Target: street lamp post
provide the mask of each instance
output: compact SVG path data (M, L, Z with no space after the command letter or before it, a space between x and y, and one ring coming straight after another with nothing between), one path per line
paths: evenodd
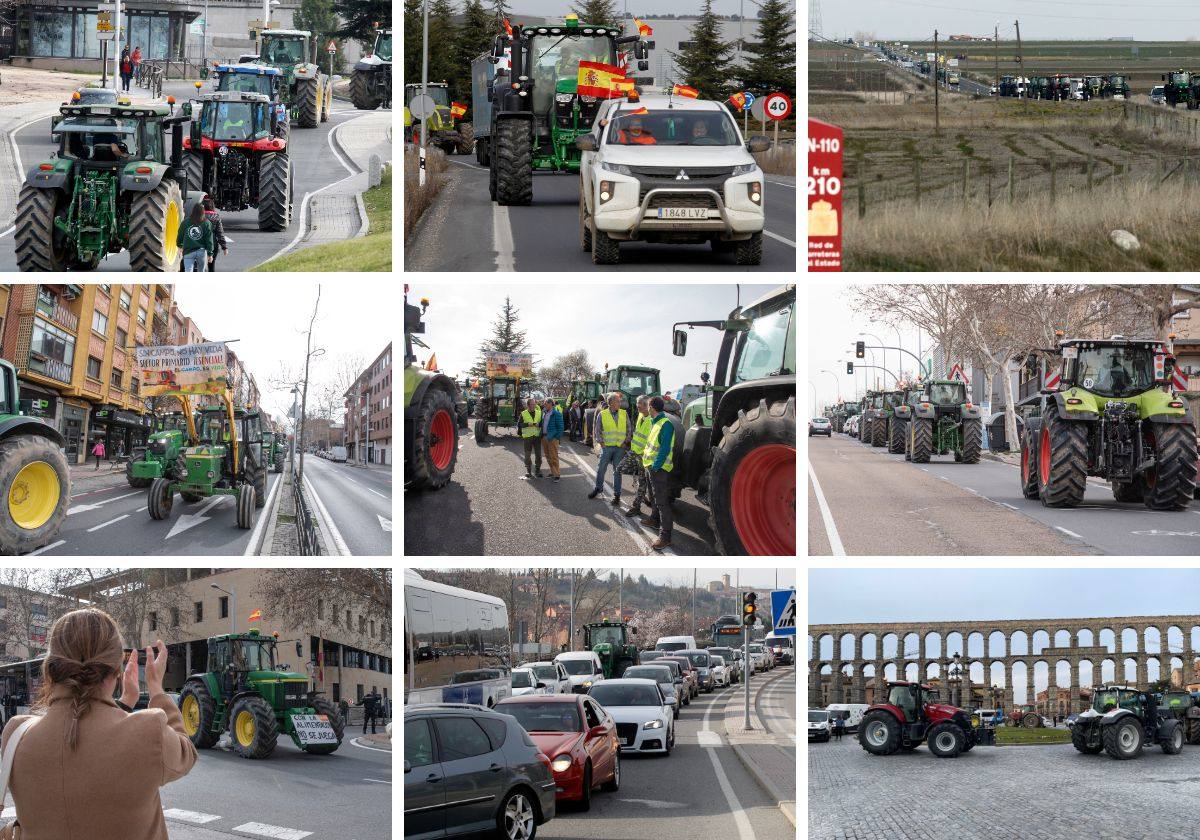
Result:
M226 590L214 583L209 586L230 596L231 602L230 607L231 629L231 633L237 633L237 619L236 596L235 591Z
M868 332L860 332L858 337L870 337L877 341L882 347L883 341L873 334ZM881 352L883 357L882 362L882 366L886 369L886 349Z
M837 398L840 402L841 398L841 394L840 377L833 371L823 369L819 372L824 373L828 373L834 377L837 389Z

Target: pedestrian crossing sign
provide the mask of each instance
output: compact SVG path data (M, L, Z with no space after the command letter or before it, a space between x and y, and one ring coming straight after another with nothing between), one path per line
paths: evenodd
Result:
M796 635L796 618L795 589L775 590L771 592L772 620L773 630L776 635Z

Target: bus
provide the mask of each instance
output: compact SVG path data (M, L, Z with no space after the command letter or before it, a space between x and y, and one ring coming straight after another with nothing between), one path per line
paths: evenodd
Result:
M498 700L511 695L511 651L506 604L499 598L427 580L414 571L405 569L404 594L404 704L451 703L471 703L492 708Z
M727 614L719 616L711 626L710 631L713 645L719 646L724 645L738 646L742 644L743 634L743 626L740 616Z

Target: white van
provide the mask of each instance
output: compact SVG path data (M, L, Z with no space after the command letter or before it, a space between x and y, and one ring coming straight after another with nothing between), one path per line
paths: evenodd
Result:
M814 740L825 742L829 741L831 737L831 732L830 713L824 710L814 709L808 709L808 734L810 742Z
M558 654L554 658L554 662L562 663L567 672L570 682L570 689L572 693L581 694L587 693L589 688L595 683L604 680L602 664L597 654L592 651L571 651Z
M686 635L688 636L669 636L659 637L655 646L655 650L674 651L689 649L697 649L697 645L694 636Z
M825 708L830 714L831 719L841 717L844 722L844 728L846 732L856 732L865 712L869 709L869 704L830 704Z
M332 446L329 452L328 459L335 462L343 463L347 461L348 457L347 448L343 446Z

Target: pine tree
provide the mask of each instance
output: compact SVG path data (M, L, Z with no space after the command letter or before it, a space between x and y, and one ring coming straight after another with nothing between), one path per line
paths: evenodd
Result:
M482 0L466 0L463 10L463 17L455 47L455 62L457 69L453 83L458 94L457 100L468 106L468 116L464 118L469 121L472 107L471 64L476 57L490 49L492 40L497 33L497 29L488 10L484 6Z
M795 46L788 38L795 33L794 20L791 10L782 0L764 0L760 10L755 40L745 47L748 54L743 65L734 71L745 89L759 96L778 91L786 93L794 100L796 95Z
M365 46L373 44L375 27L390 28L392 24L392 4L387 0L335 0L331 10L338 15L345 24L333 34L339 37L348 37L353 38ZM417 30L418 44L420 36L420 26ZM406 16L408 13L408 5L406 0Z
M430 0L429 15L429 61L428 78L429 82L451 82L449 93L452 100L457 99L458 92L453 83L457 68L453 48L458 36L458 28L453 19L455 10L450 0Z
M517 329L520 314L518 309L511 303L511 298L506 297L504 305L492 326L492 336L481 344L479 349L480 357L470 371L472 376L486 376L486 357L488 352L525 353L528 347L526 331Z
M583 0L579 4L571 7L571 11L578 16L580 22L597 25L619 26L621 22L620 14L617 10L615 0Z
M506 0L492 0L490 9L493 22L498 30L503 30L503 22L506 18L515 28L517 22L512 20L512 12Z
M423 7L422 0L404 0L404 41L403 56L404 60L403 77L406 84L419 84L421 80L422 60L422 35Z
M663 80L664 86L672 83L685 84L698 89L701 98L723 101L730 93L729 79L733 74L731 63L732 43L721 41L719 20L712 10L712 0L705 0L701 15L691 29L688 44L679 53L672 52L671 56L676 65L679 78Z

